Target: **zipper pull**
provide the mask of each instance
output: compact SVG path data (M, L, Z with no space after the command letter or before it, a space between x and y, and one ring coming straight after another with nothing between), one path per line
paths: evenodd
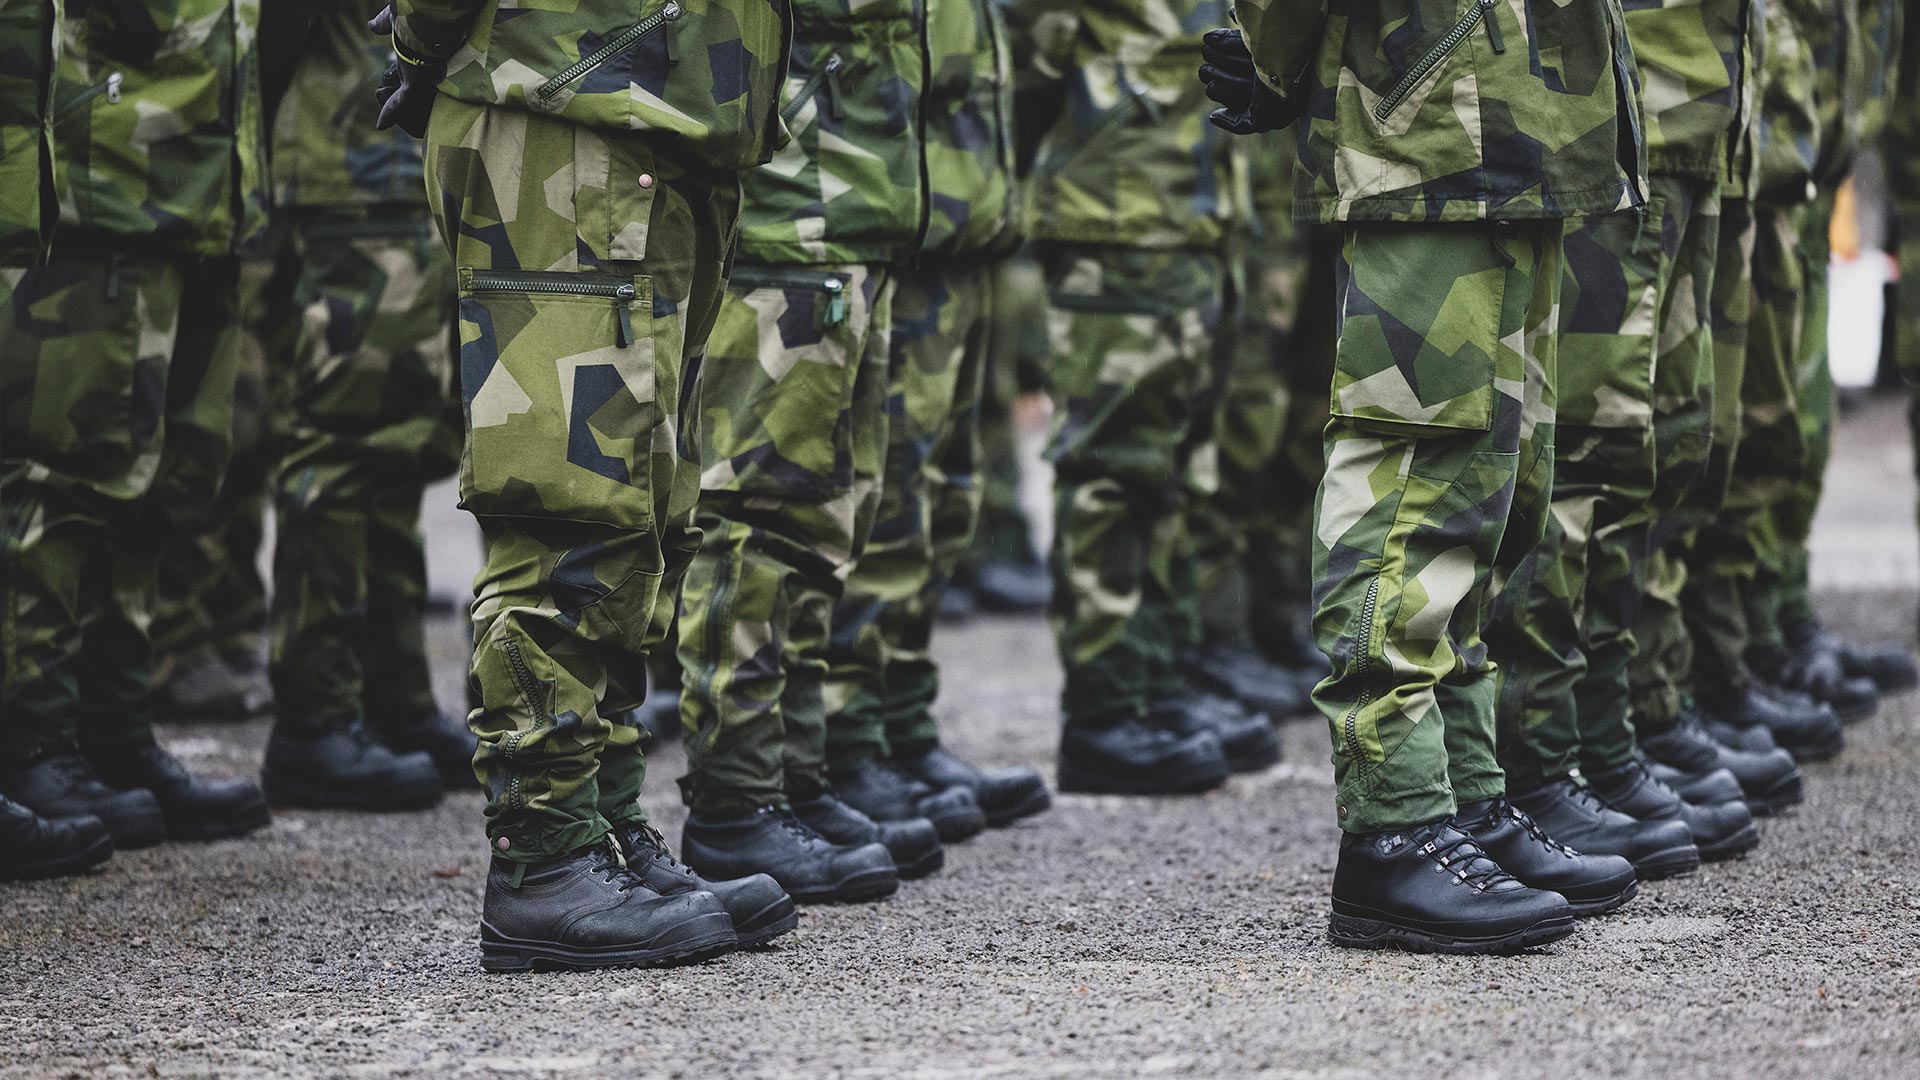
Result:
M613 305L616 319L616 345L621 348L627 348L634 342L634 336L629 309L629 305L636 295L636 289L630 284L620 285L616 292L616 298Z
M121 90L124 79L123 73L115 71L109 74L106 81L106 96L109 104L118 104L121 100Z
M846 321L848 314L848 302L844 292L845 283L837 278L827 278L823 283L823 287L827 292L829 297L824 318L824 326L829 327L839 326Z
M681 12L680 4L670 2L662 10L660 14L665 21L663 25L664 48L667 60L670 65L676 65L679 61L675 24Z
M827 84L829 115L836 121L844 121L843 103L839 74L843 66L843 60L836 55L829 58L824 66Z
M1505 54L1504 36L1498 25L1496 10L1499 0L1477 0L1482 11L1482 22L1486 29L1490 45L1496 54Z

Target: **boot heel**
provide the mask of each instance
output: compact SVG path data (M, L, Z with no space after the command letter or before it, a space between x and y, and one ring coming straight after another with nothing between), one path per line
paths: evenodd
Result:
M1381 948L1391 933L1385 925L1374 920L1339 914L1331 913L1329 917L1328 936L1333 943L1350 948Z
M489 973L521 973L530 972L533 968L533 959L531 955L519 949L483 945L482 969Z

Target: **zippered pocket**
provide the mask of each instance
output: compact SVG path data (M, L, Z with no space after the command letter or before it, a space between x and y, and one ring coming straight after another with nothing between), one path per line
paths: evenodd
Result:
M629 308L639 297L639 290L632 279L611 275L481 270L462 270L463 290L474 293L519 293L607 299L611 301L618 332L614 343L623 349L635 341Z
M1504 37L1499 28L1495 9L1501 0L1472 0L1451 29L1410 67L1374 108L1376 121L1385 121L1418 85L1450 57L1478 26L1484 23L1491 48L1496 53L1505 53Z
M671 34L671 25L681 17L682 9L676 0L670 0L662 9L614 35L604 45L548 79L536 89L536 95L543 102L549 101L561 91L597 68L656 34L667 32L667 55L670 63L678 61Z
M729 282L729 287L738 291L772 288L787 290L807 290L817 292L826 297L820 324L825 328L837 327L846 321L849 313L849 301L846 294L849 282L847 275L797 269L787 269L759 266L736 266Z
M839 81L839 75L844 66L842 58L836 54L829 54L818 69L808 76L781 111L781 119L790 125L808 103L824 89L828 91L826 104L830 118L838 121L844 119L842 88Z
M88 103L104 95L109 104L117 104L121 101L124 78L123 73L116 71L109 74L103 81L88 88L69 101L59 106L51 119L56 123L70 115Z

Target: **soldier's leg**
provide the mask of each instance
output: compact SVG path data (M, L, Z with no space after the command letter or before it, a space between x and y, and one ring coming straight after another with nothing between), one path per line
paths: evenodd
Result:
M1042 390L1042 372L1047 354L1044 275L1034 258L1024 253L997 263L991 283L993 316L980 412L980 515L970 546L954 576L962 587L950 610L962 610L969 600L991 609L1019 612L1043 611L1050 591L1047 573L1036 549L1036 533L1021 498L1020 434L1013 411L1022 394Z
M1763 634L1776 634L1811 624L1815 618L1810 595L1810 540L1813 521L1824 486L1824 476L1832 451L1835 393L1828 353L1828 330L1830 305L1828 225L1832 215L1832 200L1830 196L1814 204L1802 224L1796 249L1807 263L1805 317L1793 358L1794 417L1798 424L1803 454L1786 497L1773 504L1782 556L1782 569L1772 623L1758 631Z

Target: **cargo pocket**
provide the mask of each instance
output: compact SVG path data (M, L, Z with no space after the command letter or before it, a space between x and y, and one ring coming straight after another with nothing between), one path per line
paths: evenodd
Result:
M655 519L651 459L665 415L659 401L655 326L673 321L651 319L651 278L610 274L500 271L460 268L460 380L469 433L461 464L461 505L478 516L520 516L599 522L650 531Z
M863 313L856 319L853 308L857 286L851 275L801 268L736 267L700 373L698 430L704 490L820 502L851 492L854 474L850 413L862 340L871 320Z
M1510 270L1496 257L1494 233L1490 227L1446 226L1406 230L1349 227L1343 246L1338 339L1330 402L1331 415L1358 421L1364 429L1411 436L1490 430L1493 426L1494 380Z

